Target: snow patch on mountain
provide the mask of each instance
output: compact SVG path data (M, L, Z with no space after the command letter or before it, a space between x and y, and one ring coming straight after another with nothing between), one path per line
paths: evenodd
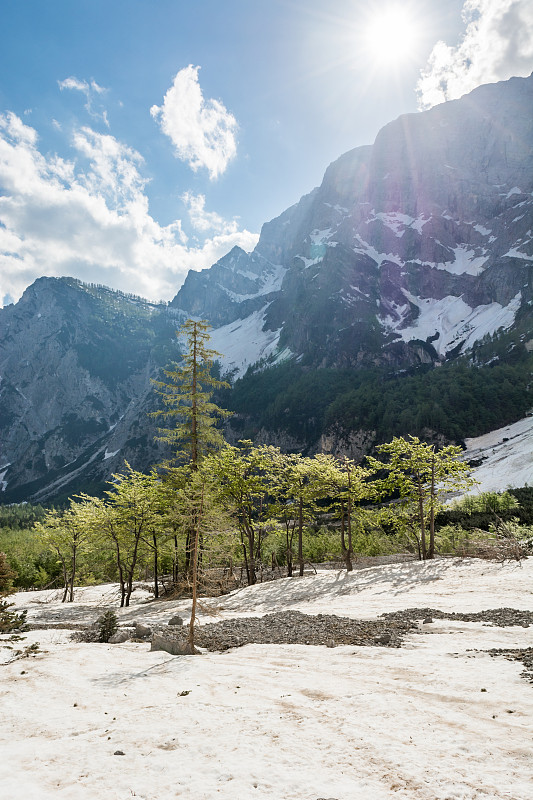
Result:
M235 378L241 377L251 365L262 359L268 358L275 353L279 340L281 328L275 331L263 330L266 312L270 304L266 305L244 319L235 321L212 331L210 338L210 346L221 354L220 359L224 372L234 372Z
M489 256L478 256L474 250L469 248L466 245L462 244L457 247L453 248L454 260L435 264L435 268L449 271L451 274L460 275L466 274L476 276L483 272L485 263L488 261Z
M5 491L7 487L8 483L4 479L10 465L9 463L4 465L4 466L0 468L3 471L0 471L0 491Z
M496 430L479 437L466 439L466 447L465 458L469 461L482 460L482 464L473 471L472 476L480 483L469 491L469 495L489 491L503 491L507 489L533 485L533 416L529 416L515 423Z
M438 339L432 342L437 352L443 356L461 342L463 352L486 334L492 334L501 328L508 329L513 323L520 305L521 295L519 291L507 306L503 306L496 302L471 308L461 297L447 296L439 300L431 298L420 298L403 289L404 296L419 309L419 315L413 325L402 328L400 323L395 323L390 315L383 320L383 324L398 333L406 343L415 339L424 341L438 333ZM402 311L408 307L399 306L395 309L401 318Z
M387 213L383 212L373 212L373 216L368 221L379 220L387 227L393 231L398 238L402 237L406 229L411 228L421 233L423 226L431 219L420 214L416 219L410 216L399 212L391 212Z
M359 242L359 246L354 246L353 250L357 253L363 253L373 259L377 264L379 266L386 261L398 264L399 266L403 266L402 260L397 256L391 253L380 253L375 247L364 241L360 235L356 234L355 239Z

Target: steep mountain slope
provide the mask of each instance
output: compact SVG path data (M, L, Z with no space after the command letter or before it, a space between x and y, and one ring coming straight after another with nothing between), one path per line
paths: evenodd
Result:
M158 364L167 362L177 352L171 341L181 316L133 297L128 297L104 288L89 287L70 279L43 278L35 282L16 305L2 309L0 335L0 448L0 479L5 503L30 498L38 501L93 483L97 485L121 468L125 458L141 469L157 460L158 451L153 441L155 430L147 415L154 402L150 378L156 374Z
M172 306L211 320L218 329L213 340L226 356L226 364L239 370L265 355L272 361L290 356L312 366L357 366L381 363L397 367L438 362L469 349L485 335L511 328L519 316L529 315L532 300L533 239L533 76L480 87L460 100L445 103L422 114L404 116L384 127L372 147L363 147L347 153L328 168L321 186L274 220L264 225L255 251L248 256L238 248L211 269L189 275ZM242 351L242 337L248 339L248 352Z
M374 144L347 152L328 168L321 185L263 228L257 247L250 255L237 247L209 269L191 273L169 307L67 279L42 278L27 290L18 304L0 310L0 495L2 501L45 500L82 488L98 487L127 460L141 470L161 459L148 413L156 401L149 379L180 354L174 331L187 316L208 319L213 326L212 346L223 355L223 368L240 380L221 403L236 412L226 434L231 438L248 437L310 452L320 449L360 457L377 442L396 434L416 433L429 439L458 441L516 421L533 405L533 287L533 76L480 87L461 99L392 122L379 133Z

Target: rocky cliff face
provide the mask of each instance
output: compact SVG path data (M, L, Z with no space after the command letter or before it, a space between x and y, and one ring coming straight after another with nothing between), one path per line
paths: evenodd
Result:
M257 248L250 256L236 250L210 270L190 275L172 304L212 320L219 329L214 336L219 350L227 355L227 365L243 369L243 350L235 346L235 339L248 339L247 366L257 357L273 361L292 356L314 366L388 363L398 367L442 360L466 351L487 333L512 326L518 314L529 313L532 298L533 230L533 76L480 87L462 99L438 106L425 113L401 117L380 131L373 146L349 151L327 169L322 185L274 220L264 225Z
M44 500L81 486L87 490L121 468L125 457L138 469L160 460L147 413L155 402L149 379L178 354L174 330L186 316L208 319L214 327L211 345L224 355L224 366L238 377L251 366L262 369L287 359L311 370L326 366L353 369L383 365L396 372L413 366L438 364L466 353L487 334L518 327L524 343L533 341L531 310L533 303L533 76L481 87L466 96L419 114L401 117L381 130L373 146L358 148L342 156L326 170L322 185L263 227L257 248L249 255L237 247L208 270L191 273L169 307L157 306L101 288L88 287L69 279L41 279L26 291L20 302L0 311L0 483L3 502L25 499ZM321 447L356 454L371 445L373 432L325 431ZM258 439L273 441L273 431L257 430Z
M157 373L157 346L172 347L175 319L159 307L103 289L91 289L71 280L42 278L27 289L18 304L2 309L0 335L0 471L4 502L30 498L38 502L80 486L100 483L122 467L125 458L140 469L159 459L154 442L155 429L147 414L155 405L150 379Z

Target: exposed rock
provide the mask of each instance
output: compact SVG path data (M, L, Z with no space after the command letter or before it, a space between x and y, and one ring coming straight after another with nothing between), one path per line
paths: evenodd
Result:
M135 628L135 637L141 639L149 638L152 634L152 629L149 627L140 623L136 623Z
M176 615L169 619L168 624L170 626L181 627L183 624L183 620L180 616Z
M152 637L150 651L164 651L176 656L181 655L192 655L188 641L184 638L172 638L167 635L163 634L154 633ZM195 648L194 653L198 652Z
M119 630L108 639L109 643L113 644L117 644L125 642L131 639L132 633L125 630Z

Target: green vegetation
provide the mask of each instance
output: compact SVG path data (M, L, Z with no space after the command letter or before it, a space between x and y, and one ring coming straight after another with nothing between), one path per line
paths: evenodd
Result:
M234 447L226 443L216 425L227 413L211 399L216 389L227 399L222 382L212 374L215 352L207 348L207 325L190 321L183 326L187 348L182 362L165 371L168 382L155 383L166 407L156 415L175 426L159 431L163 439L171 444L179 466L166 463L147 475L126 466L123 472L115 474L103 496L78 495L61 511L28 505L0 507L0 595L17 588L63 587L63 601L73 601L75 585L118 580L121 588L121 605L129 605L135 579L153 579L156 597L161 586L191 590L194 606L189 633L190 652L194 652L194 609L199 589L207 590L211 568L225 569L231 578L235 567L241 564L250 585L261 579L265 569L292 574L297 563L301 576L306 562L341 558L349 571L358 555L379 555L409 551L424 560L446 552L519 559L533 540L533 489L528 487L503 493L487 493L443 507L444 492L462 490L470 484L459 446L435 447L412 435L407 438L397 436L376 448L382 459L368 458L363 468L351 461L321 454L312 457L282 453L278 448L242 440ZM377 371L355 374L347 371L321 370L318 390L314 375L288 363L266 373L251 374L235 388L234 406L266 401L264 423L268 428L268 414L283 415L288 396L298 409L297 415L287 410L287 428L296 436L320 432L340 398L334 399L340 386L346 399L357 397L358 414L370 421L380 403L389 403L389 387L399 403L401 418L409 403L396 390L428 393L442 391L442 403L461 403L477 380L487 387L486 374L503 381L507 369L523 368L523 359L517 356L514 364L480 368L462 363L398 379ZM4 624L15 625L16 620L3 600ZM376 421L376 428L383 437L389 423ZM487 406L494 406L494 395L482 395ZM351 427L365 427L359 415ZM511 407L518 408L518 399L511 397Z
M445 437L449 441L461 442L465 436L477 436L520 419L533 406L533 386L531 379L533 356L522 347L514 347L512 361L503 363L497 360L490 364L470 363L465 359L449 362L437 368L427 366L408 372L404 370L394 374L385 369L356 370L312 369L290 362L257 373L249 372L222 398L225 406L240 415L231 425L244 438L251 438L259 428L287 432L305 447L317 441L323 433L333 430L343 433L358 430L375 431L377 442L386 442L394 436L416 435L422 437L430 430Z

